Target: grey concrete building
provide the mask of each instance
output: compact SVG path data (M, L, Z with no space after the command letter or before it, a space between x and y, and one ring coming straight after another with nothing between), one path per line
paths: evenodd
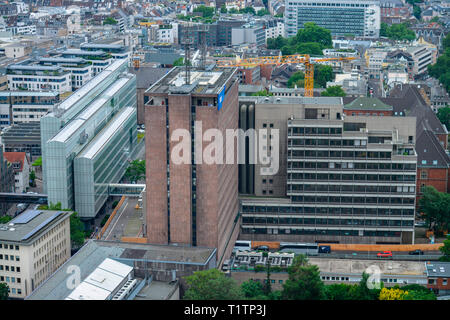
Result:
M274 129L279 129L279 171L275 174L264 173L264 166L258 164L241 166L239 175L240 181L242 224L240 239L249 240L355 243L412 243L414 238L414 222L417 155L414 148L416 134L414 117L388 117L344 116L342 99L325 97L316 98L240 97L240 127L245 130L251 128L256 130L269 129L267 135L271 135ZM273 158L276 147L268 156Z

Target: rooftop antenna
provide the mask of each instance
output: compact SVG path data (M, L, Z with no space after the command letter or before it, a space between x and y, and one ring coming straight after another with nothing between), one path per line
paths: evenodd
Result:
M205 70L206 61L207 49L207 45L206 36L207 30L206 25L199 25L198 28L199 35L200 53L200 58L199 69L204 70Z
M190 78L191 80L190 71L191 64L190 59L190 47L193 43L193 39L191 36L191 23L187 23L184 29L184 37L183 35L182 45L184 45L185 53L184 64L185 62L185 83L186 85L190 85Z

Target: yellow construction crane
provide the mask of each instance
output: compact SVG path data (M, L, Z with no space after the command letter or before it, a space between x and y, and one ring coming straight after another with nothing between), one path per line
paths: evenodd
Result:
M298 64L300 63L305 65L305 90L304 97L313 97L314 79L314 63L317 63L329 61L348 61L356 59L355 57L347 57L325 58L312 58L308 55L303 55L295 54L297 55L273 56L267 56L252 58L243 59L234 61L230 60L223 60L217 61L217 67L252 67L258 65L273 65L294 64Z

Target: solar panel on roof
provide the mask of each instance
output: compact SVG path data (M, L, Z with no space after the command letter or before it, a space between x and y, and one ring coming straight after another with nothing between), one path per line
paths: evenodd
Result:
M26 224L37 216L42 213L42 211L34 210L28 210L24 212L11 221L11 223L18 224Z
M59 212L54 214L36 227L30 232L24 236L21 240L21 241L29 239L31 237L39 231L44 227L51 222L61 214L63 213L61 212Z

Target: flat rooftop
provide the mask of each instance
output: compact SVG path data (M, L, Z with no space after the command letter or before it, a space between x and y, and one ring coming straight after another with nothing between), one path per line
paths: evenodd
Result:
M267 97L259 96L253 96L248 97L244 96L239 97L239 101L253 101L257 104L292 104L315 105L336 105L341 106L343 105L342 98L338 97L281 97L271 96Z
M425 262L415 261L380 260L368 260L346 259L338 259L314 258L310 257L309 260L310 263L319 267L321 273L357 274L360 275L370 266L375 266L379 267L382 274L385 275L403 275L407 276L411 275L416 276L420 275L423 276L426 274Z
M172 294L177 288L179 284L178 282L173 282L173 283L158 281L153 280L150 284L143 287L142 289L134 299L135 300L163 300L170 299Z
M166 263L170 263L207 265L214 256L216 249L212 248L191 247L147 244L140 244L111 241L89 240L86 244L33 292L26 298L32 300L63 300L74 290L67 287L67 281L73 274L72 266L78 266L80 269L80 278L83 282L106 258L112 259L128 265L133 266L133 260L144 259L150 261Z
M0 224L0 241L10 242L14 243L23 244L31 243L35 239L44 231L50 227L71 215L73 212L63 211L33 210L26 210L8 223L6 224Z
M187 85L185 79L185 67L174 67L163 77L149 88L145 93L156 93L163 94L176 93L187 94L191 93L196 94L216 95L220 93L228 81L235 73L236 68L217 68L217 67L207 71L194 68L191 69L190 85Z

